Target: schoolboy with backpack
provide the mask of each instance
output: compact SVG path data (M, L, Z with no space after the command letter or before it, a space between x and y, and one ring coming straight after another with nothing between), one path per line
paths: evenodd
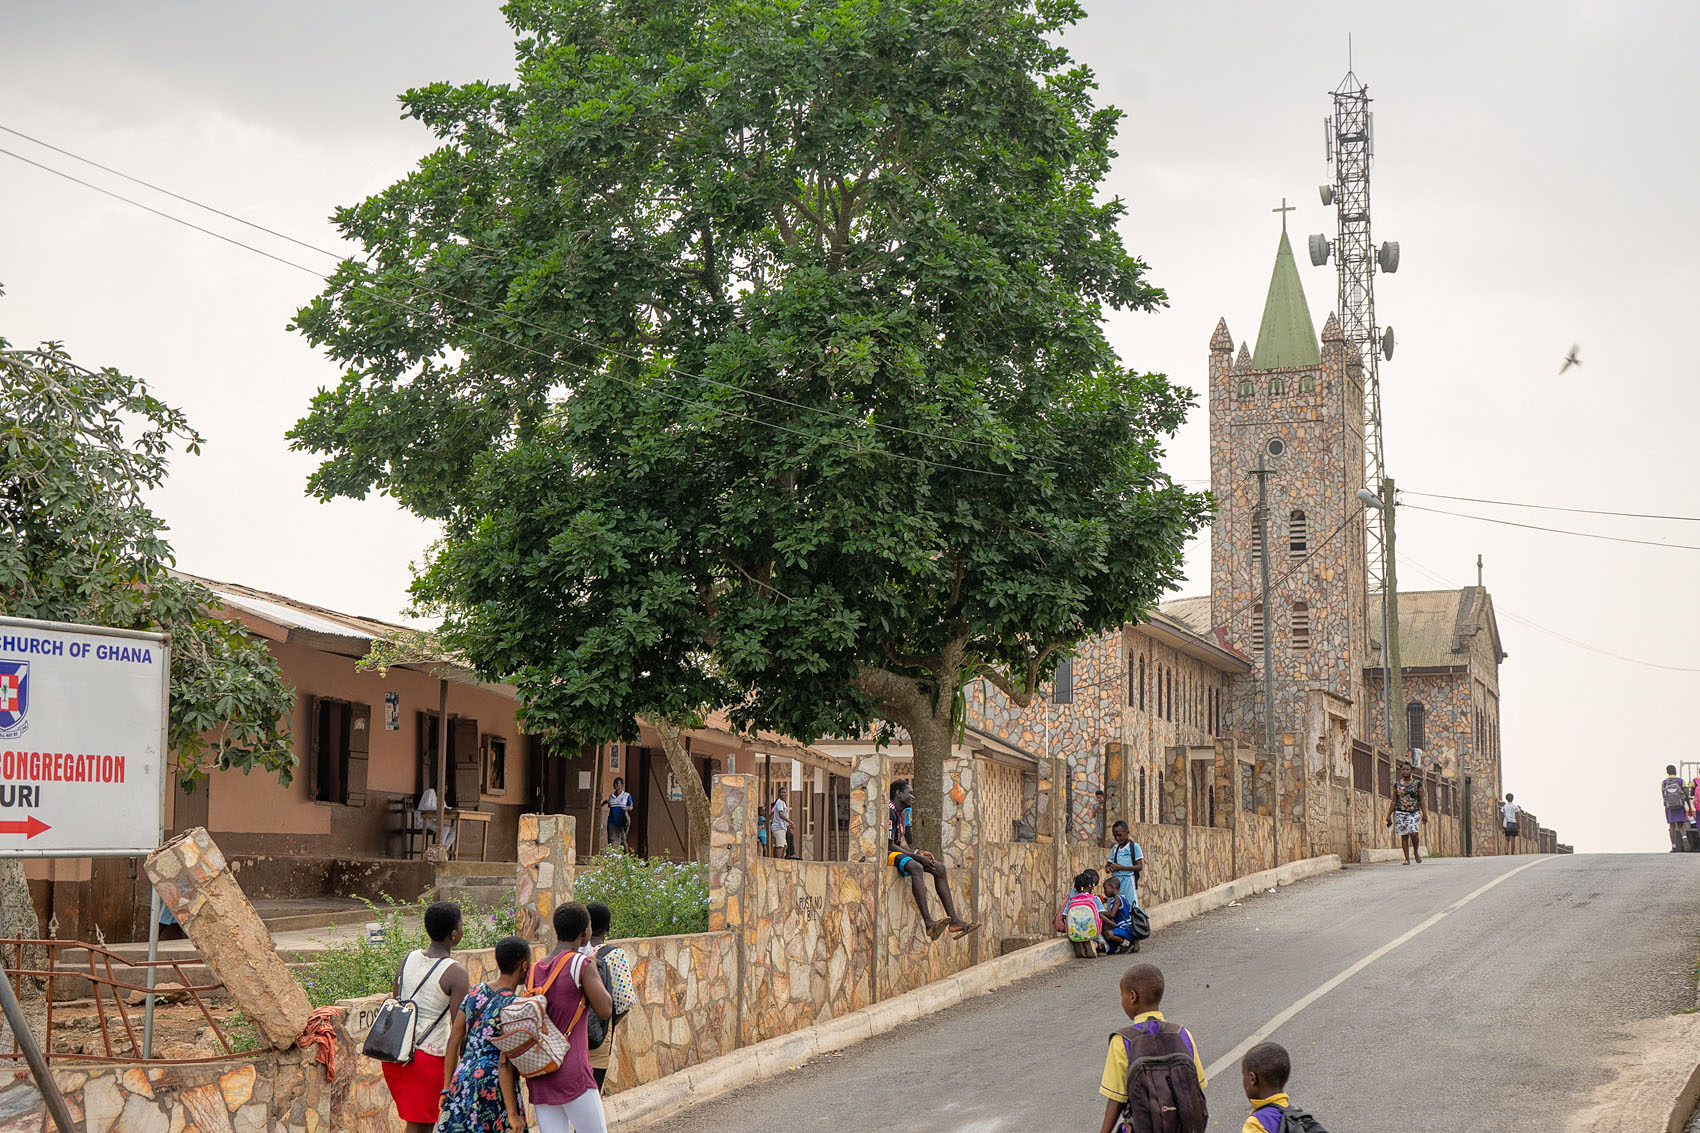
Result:
M1290 1059L1284 1046L1266 1041L1252 1048L1241 1061L1242 1086L1253 1110L1242 1127L1242 1133L1327 1133L1326 1129L1312 1116L1292 1104L1285 1089L1290 1073Z
M1099 1092L1107 1101L1100 1133L1203 1133L1208 1123L1204 1069L1193 1038L1185 1027L1166 1021L1160 1009L1164 991L1163 974L1152 964L1135 964L1125 972L1120 982L1121 1007L1132 1024L1111 1034Z

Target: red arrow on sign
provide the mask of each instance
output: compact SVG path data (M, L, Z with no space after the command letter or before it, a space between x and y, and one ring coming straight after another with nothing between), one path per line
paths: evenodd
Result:
M19 821L0 822L0 835L11 834L22 834L28 840L52 827L32 815L25 820Z

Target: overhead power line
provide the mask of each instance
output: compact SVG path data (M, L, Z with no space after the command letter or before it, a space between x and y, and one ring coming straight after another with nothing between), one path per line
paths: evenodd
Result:
M1007 452L1011 457L1062 471L1058 463L989 442L870 421L861 415L800 402L692 372L671 364L662 364L666 372L722 390L808 412L942 444ZM340 261L351 257L300 239L187 196L2 124L0 130L122 179L300 247ZM656 361L563 328L547 327L505 311L492 310L462 296L432 288L415 277L400 277L389 273L390 280L400 280L425 293L534 330L546 336L562 339L644 365L655 366ZM202 227L1 147L0 152L113 198L329 281L325 274ZM464 247L499 254L497 250L468 241ZM982 469L961 469L987 475L1004 476L1009 474ZM909 458L940 467L961 468L957 466ZM520 349L519 345L500 338L496 340ZM394 304L401 301L377 296Z
M1509 620L1581 649L1603 656L1639 666L1673 672L1690 673L1700 672L1700 667L1674 665L1642 659L1591 644L1516 614L1495 601L1494 606L1495 612ZM1428 578L1450 589L1458 589L1456 583L1430 568L1400 553L1399 558L1402 565L1409 565Z
M1508 520L1410 504L1401 504L1412 510L1444 515L1500 525L1605 541L1683 550L1700 551L1700 545L1691 545L1571 530L1524 523Z
M458 328L488 341L520 351L587 375L609 377L640 390L655 393L682 404L815 441L823 439L799 429L763 420L636 381L549 354L469 325ZM327 282L330 277L315 269L156 208L0 146L0 153L129 205ZM1010 473L943 462L880 448L869 448L843 441L827 442L860 454L883 456L930 467L1006 479ZM534 327L546 334L568 337L561 332L531 323L409 280L421 290L509 321ZM855 422L871 424L859 417L788 401L726 383L713 382L728 390ZM427 318L431 313L360 283L349 284L371 298ZM876 427L937 440L947 439L872 421ZM621 355L646 365L656 365L653 361L629 355ZM690 376L674 367L662 365L664 372ZM992 448L989 442L962 442ZM1021 452L1012 449L1010 456L1022 458Z
M1398 494L1434 499L1571 513L1630 518L1700 523L1700 516L1668 515L1538 504L1429 493L1400 488Z

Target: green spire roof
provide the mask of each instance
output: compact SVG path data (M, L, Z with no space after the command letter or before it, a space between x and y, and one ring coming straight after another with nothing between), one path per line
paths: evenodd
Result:
M1260 370L1317 366L1321 360L1318 342L1287 234L1283 229L1251 367Z

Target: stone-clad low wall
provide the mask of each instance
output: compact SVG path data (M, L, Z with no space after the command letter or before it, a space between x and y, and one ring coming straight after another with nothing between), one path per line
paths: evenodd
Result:
M189 1065L105 1066L90 1069L56 1068L53 1075L77 1124L90 1133L233 1133L327 1133L334 1130L383 1129L383 1109L393 1113L387 1093L370 1101L374 1108L362 1125L361 1098L349 1069L353 1059L352 1047L339 1050L341 1072L333 1083L303 1051L272 1052L251 1058ZM41 1096L24 1070L7 1062L0 1071L0 1133L40 1133L54 1128Z

